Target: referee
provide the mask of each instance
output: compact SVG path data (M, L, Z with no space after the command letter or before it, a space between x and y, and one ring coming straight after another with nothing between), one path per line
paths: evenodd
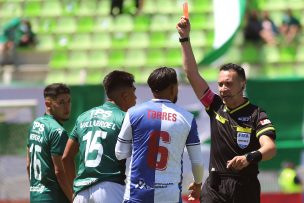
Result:
M182 17L176 27L179 33L183 57L183 65L187 76L197 96L205 107L210 118L211 130L211 150L209 168L209 175L203 187L200 201L203 203L260 203L260 184L257 177L258 172L258 163L262 160L268 160L274 157L276 153L276 147L274 141L276 137L275 129L264 110L257 106L252 104L243 94L246 84L246 76L243 68L238 65L230 63L222 65L219 72L218 80L219 96L210 90L206 81L199 75L197 66L189 39L190 29L190 23L188 19Z

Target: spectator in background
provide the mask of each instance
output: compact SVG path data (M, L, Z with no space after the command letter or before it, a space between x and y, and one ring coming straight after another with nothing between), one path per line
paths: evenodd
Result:
M112 0L111 3L110 14L113 16L115 16L123 13L124 9L123 6L124 8L124 0ZM144 0L134 0L134 3L135 11L133 12L134 9L130 9L133 11L130 13L137 14L135 15L139 14L143 6Z
M301 26L300 21L293 15L291 10L289 9L287 9L284 14L282 24L280 28L281 33L283 34L284 38L287 43L291 43L299 32L300 32Z
M135 13L136 15L140 13L143 7L144 1L145 0L134 0L136 11Z
M244 30L244 39L248 42L255 42L253 43L259 42L261 41L261 37L262 25L261 21L259 19L258 14L256 10L253 10L248 13L247 14L247 21Z
M277 27L273 21L270 17L268 12L266 11L264 11L263 14L263 18L261 24L262 22L262 29L260 33L262 38L265 42L265 43L269 44L274 45L277 43L276 36L277 36L279 32Z
M279 175L278 182L281 188L282 192L287 193L301 193L302 191L302 184L301 180L297 174L294 163L290 162L286 162L284 163L283 164L283 168Z
M123 10L123 0L112 0L111 3L110 13L112 16L116 16L117 15L122 14Z
M12 63L13 63L15 50L16 47L25 47L29 46L34 45L36 40L34 32L32 31L31 24L27 19L17 18L15 18L3 26L1 30L0 37L0 61L1 65Z

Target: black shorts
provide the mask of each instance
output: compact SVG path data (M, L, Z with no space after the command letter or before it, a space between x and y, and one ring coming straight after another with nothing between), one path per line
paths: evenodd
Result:
M259 181L257 176L249 177L243 177L223 176L217 175L214 178L211 174L207 179L203 186L200 199L200 203L260 203L260 196L261 190Z

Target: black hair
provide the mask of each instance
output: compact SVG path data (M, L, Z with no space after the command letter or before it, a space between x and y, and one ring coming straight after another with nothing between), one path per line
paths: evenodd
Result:
M132 87L134 86L133 83L135 82L134 77L133 75L129 73L124 71L115 70L106 75L103 81L103 85L107 95L110 99L112 92L122 88L128 87Z
M63 94L70 94L70 89L66 84L60 83L53 83L45 87L44 92L44 98L49 97L51 97L53 99L57 98L58 95Z
M225 71L234 70L238 75L241 79L245 81L246 79L246 77L244 69L240 66L236 64L230 63L226 63L228 64L224 64L220 66L220 71Z
M176 72L173 68L165 67L162 67L155 69L150 75L147 81L148 84L152 92L157 92L161 91L165 89L169 86L173 84L177 84L177 76Z

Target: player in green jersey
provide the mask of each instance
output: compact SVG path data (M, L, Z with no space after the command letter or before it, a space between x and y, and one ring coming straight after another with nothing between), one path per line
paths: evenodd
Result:
M65 121L69 119L71 103L70 94L70 90L66 85L59 83L55 83L47 86L44 90L44 94L46 110L45 115L34 120L29 130L27 145L27 170L30 182L30 203L62 203L71 202L73 194L72 189L68 184L65 175L61 159L68 137L67 133L62 125Z
M122 71L115 70L110 73L104 78L103 83L108 99L103 105L90 109L79 116L67 144L63 157L63 164L69 180L69 184L73 186L76 195L73 203L101 202L121 203L123 199L125 174L125 161L117 161L115 154L115 147L117 140L126 111L131 107L135 105L136 101L134 82L134 78L132 74ZM80 158L79 166L76 177L74 159L78 151Z

